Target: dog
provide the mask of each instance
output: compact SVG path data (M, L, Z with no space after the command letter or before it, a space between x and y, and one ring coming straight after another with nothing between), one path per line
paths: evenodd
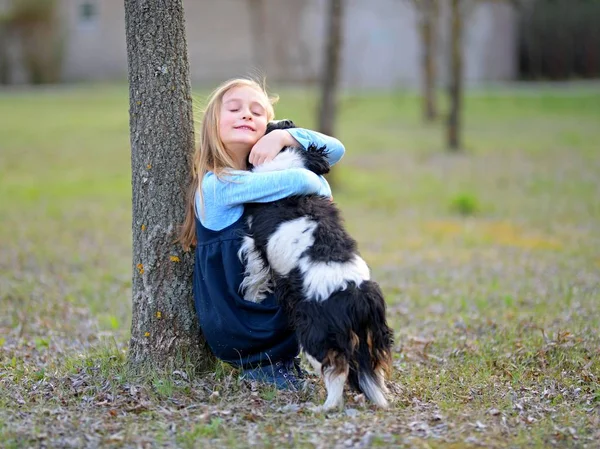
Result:
M358 253L356 242L344 228L338 208L329 198L317 195L289 197L269 203L246 203L245 212L248 230L238 254L245 268L244 278L239 290L246 301L261 302L271 291L285 310L309 363L323 377L327 391L327 398L321 409L328 410L344 406L343 393L346 382L376 405L383 408L388 406L385 376L391 372L391 349L394 336L386 321L386 306L383 294L377 283L370 279L370 269ZM327 148L311 146L308 150L287 146L271 161L249 169L262 172L297 167L305 168L319 175L326 174L330 169L326 156ZM296 127L290 120L269 123L266 131Z

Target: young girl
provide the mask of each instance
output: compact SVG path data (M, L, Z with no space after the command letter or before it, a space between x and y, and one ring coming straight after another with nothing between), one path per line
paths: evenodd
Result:
M275 130L265 136L266 124L274 118L273 104L276 100L269 97L263 87L253 80L234 79L224 83L212 93L205 111L201 129L200 143L194 154L194 177L188 198L187 214L180 239L185 249L196 246L193 285L195 305L204 337L215 355L222 360L241 368L245 378L271 383L280 388L298 389L301 375L297 358L299 348L294 331L290 329L284 312L278 305L272 294L260 303L248 302L241 297L239 287L242 281L244 269L237 255L245 232L244 204L251 202L271 202L291 195L316 194L331 197L331 191L325 179L305 169L291 169L266 173L254 173L247 171L247 161L257 166L272 159L287 145L308 148L309 144L327 145L329 162L333 165L343 157L345 149L337 139L304 129Z

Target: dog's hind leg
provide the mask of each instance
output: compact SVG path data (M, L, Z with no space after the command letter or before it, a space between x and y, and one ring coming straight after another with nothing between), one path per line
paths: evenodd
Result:
M368 399L379 407L384 408L388 408L388 403L385 392L387 389L384 380L378 373L375 378L369 373L363 372L359 372L359 382L360 388Z
M389 395L389 391L386 385L385 380L385 373L383 368L378 368L376 371L376 376L377 382L379 385L385 396Z
M315 358L309 354L305 351L304 352L307 360L316 374L321 375L322 373L322 364Z
M343 357L336 357L333 363L329 363L330 357L324 364L323 375L328 396L323 406L323 410L330 410L336 408L342 408L344 403L343 396L344 388L349 372L349 364Z

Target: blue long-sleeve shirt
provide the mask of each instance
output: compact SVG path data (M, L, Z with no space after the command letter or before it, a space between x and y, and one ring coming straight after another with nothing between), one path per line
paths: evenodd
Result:
M299 350L295 334L289 326L284 312L271 294L259 304L244 300L239 291L244 269L237 256L242 237L247 230L243 215L245 202L271 202L291 195L314 194L331 195L331 191L325 179L303 169L291 169L269 173L254 173L242 171L232 171L230 176L222 180L210 173L205 176L202 183L204 212L200 213L200 197L196 197L197 212L196 223L197 244L195 258L193 285L195 305L203 333L214 354L220 359L238 366L253 367L295 357ZM333 165L341 159L345 151L344 146L337 139L309 130L295 128L287 131L306 149L311 144L327 146L329 163Z
M331 190L325 178L303 169L296 168L274 172L256 173L240 170L231 170L226 179L220 179L210 171L203 177L202 188L204 204L202 205L200 195L196 194L196 210L203 225L212 230L220 230L234 223L242 216L244 210L243 203L254 202L272 202L292 195L313 194L331 196ZM319 147L325 145L328 151L327 156L330 165L334 165L343 157L345 149L341 142L334 138L317 132L299 128L293 128L287 130L306 150L311 143Z

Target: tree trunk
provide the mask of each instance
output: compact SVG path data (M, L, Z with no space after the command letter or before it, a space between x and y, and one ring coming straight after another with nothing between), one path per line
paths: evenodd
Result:
M318 127L320 132L329 135L334 135L334 130L337 111L337 94L340 74L341 58L343 23L343 4L344 0L329 0L328 5L328 24L326 42L325 57L323 63L323 69L321 81L321 97L318 118Z
M423 112L423 118L425 122L433 122L437 117L436 86L436 49L438 18L438 0L424 0L420 7L421 21L422 63L422 90Z
M132 286L133 310L130 347L128 357L130 365L138 371L156 370L169 372L174 369L198 370L204 368L211 358L203 345L192 298L193 255L185 252L175 243L177 226L184 220L185 183L189 180L191 156L194 144L191 92L182 0L125 0L125 10L130 102L130 134L132 162L133 244L133 279Z
M5 23L4 24L1 17L0 20L0 85L6 85L10 84L11 78L11 68L9 60L7 46L8 48L8 43L9 35L7 27Z
M253 43L253 49L254 57L261 75L267 73L268 59L268 45L267 30L268 32L266 16L267 10L265 3L265 0L247 0L248 8L250 16L250 26Z
M459 151L461 144L461 129L462 123L461 119L462 107L462 75L463 57L462 34L461 0L451 0L451 34L450 38L451 42L450 73L449 88L450 110L448 118L447 129L448 146L451 151Z

